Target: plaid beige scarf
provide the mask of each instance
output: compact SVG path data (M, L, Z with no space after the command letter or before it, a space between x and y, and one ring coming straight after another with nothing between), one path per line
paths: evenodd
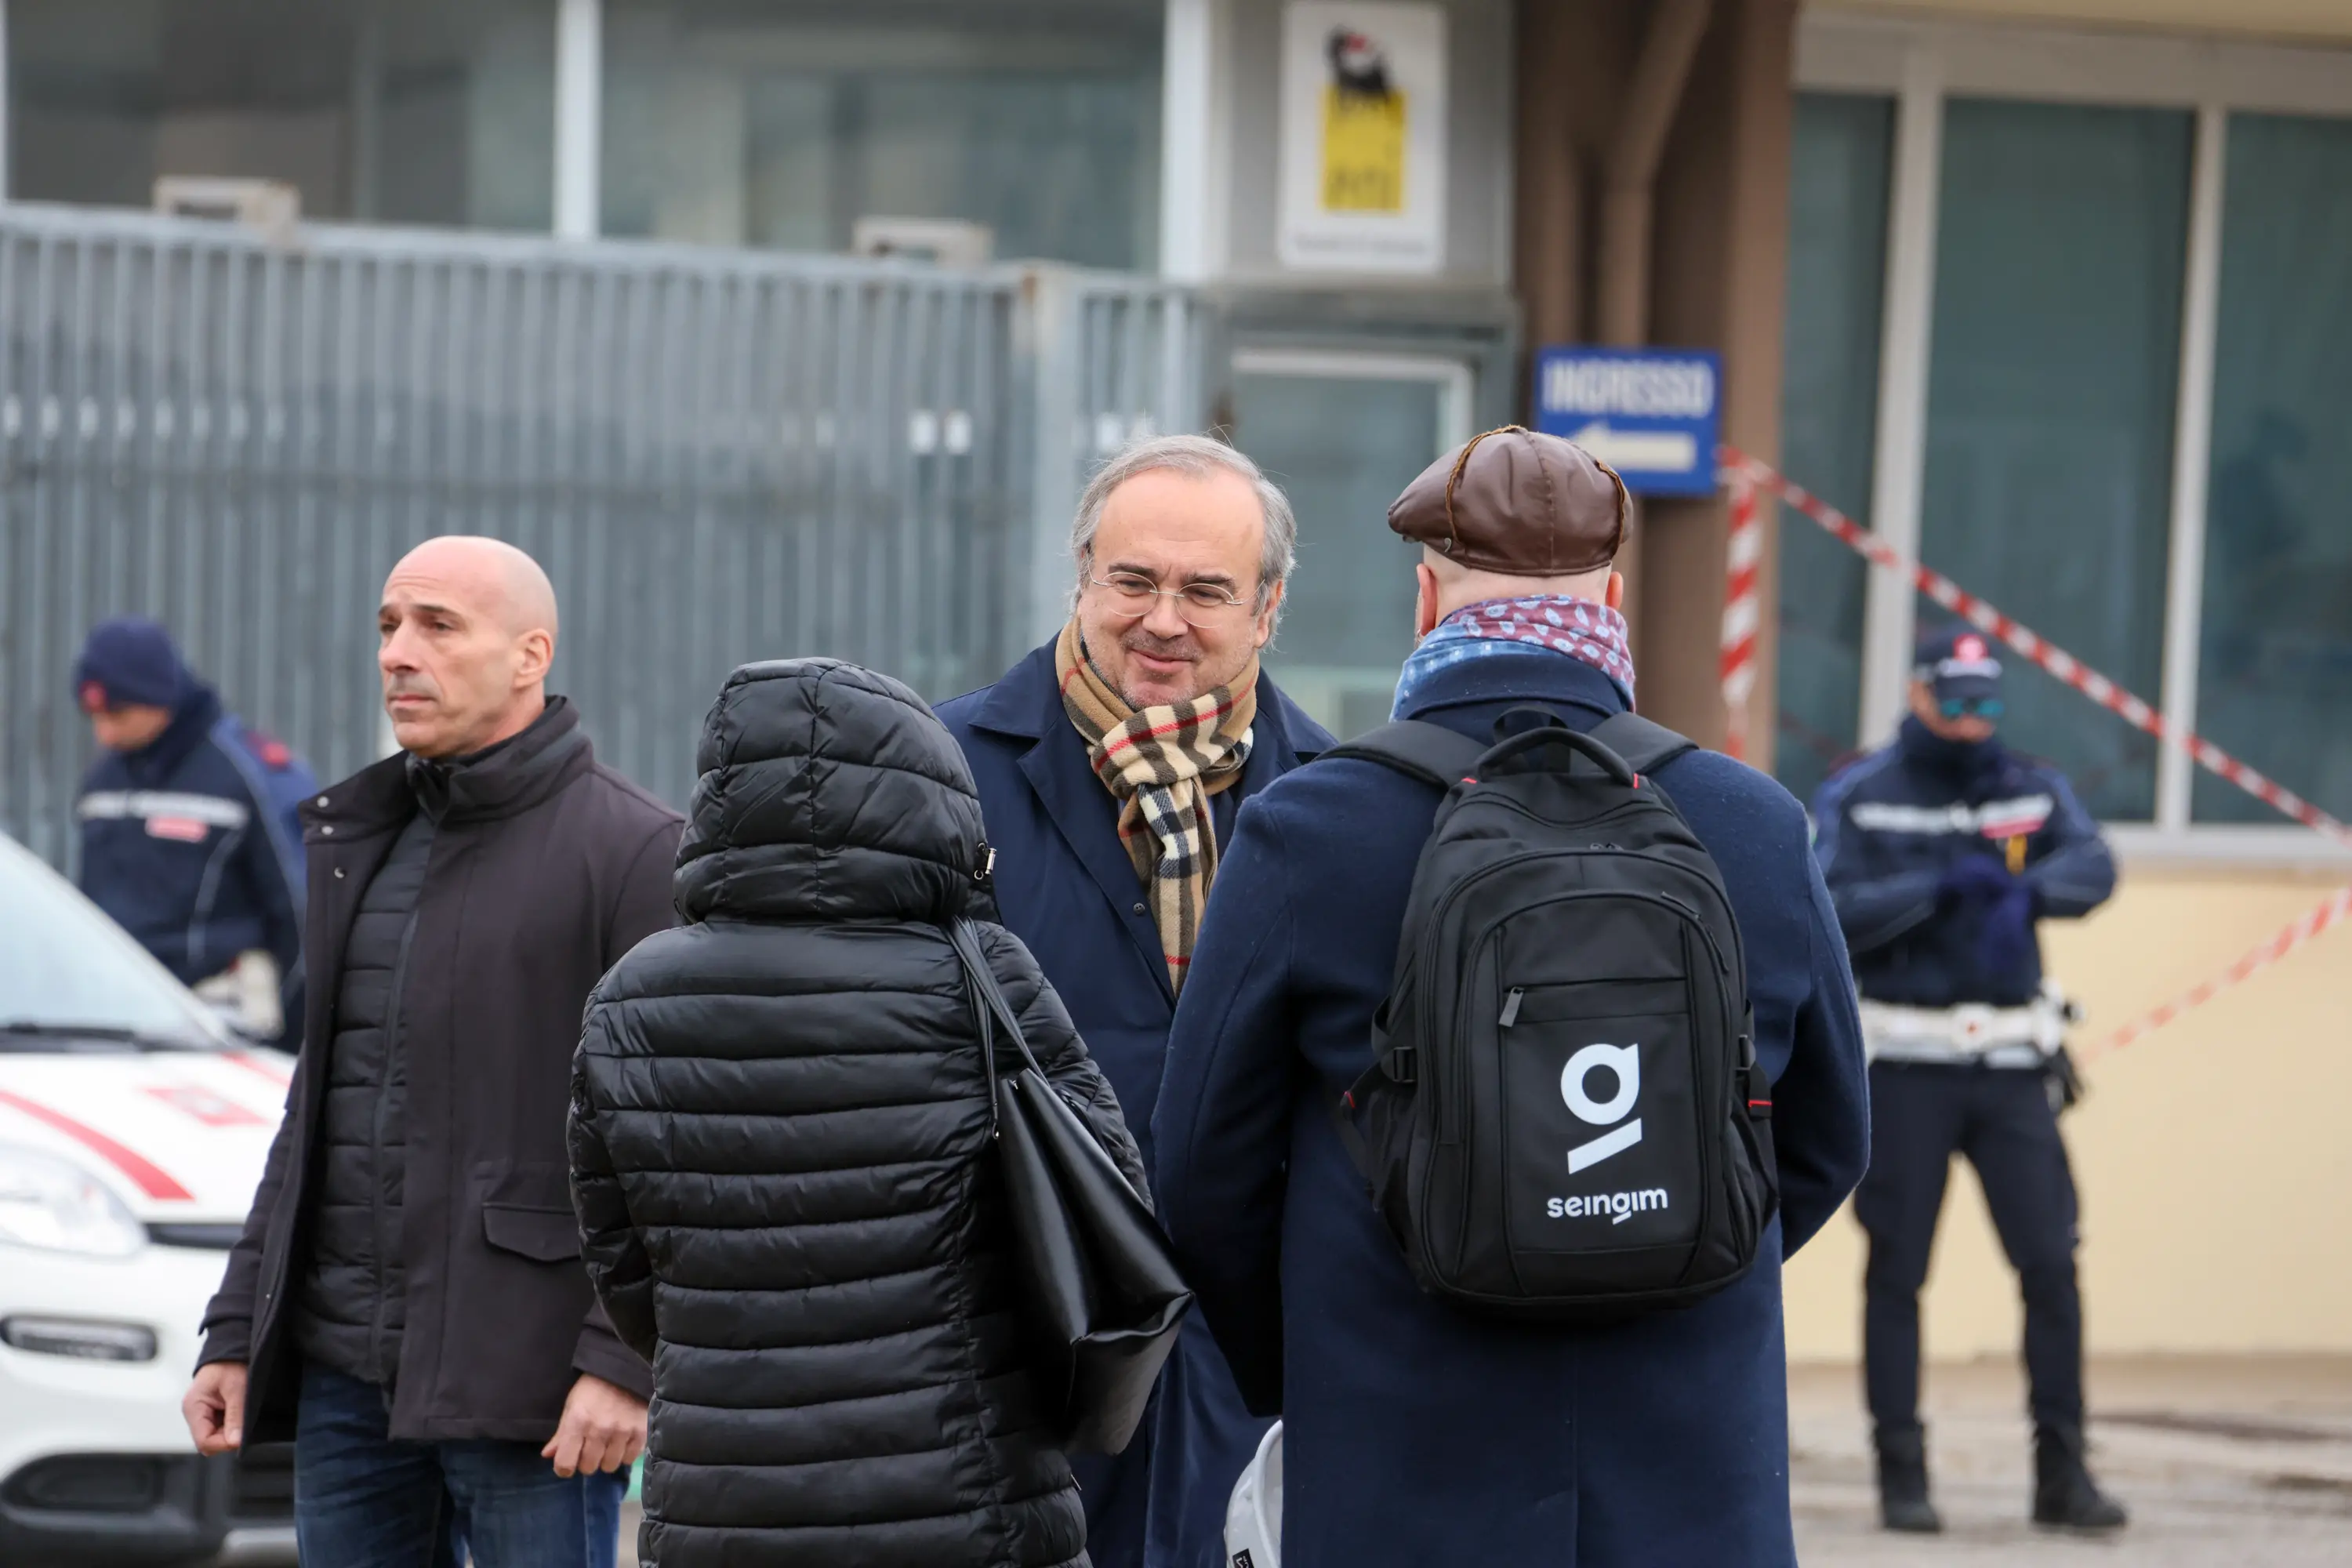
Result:
M1174 990L1181 992L1216 867L1217 848L1210 799L1239 781L1250 752L1257 667L1255 658L1239 681L1183 702L1136 710L1102 678L1085 652L1075 618L1066 626L1056 648L1056 668L1066 712L1086 743L1095 773L1119 803L1118 836L1147 893Z

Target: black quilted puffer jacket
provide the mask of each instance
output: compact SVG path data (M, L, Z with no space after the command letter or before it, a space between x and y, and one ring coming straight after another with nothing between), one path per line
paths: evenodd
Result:
M1083 1512L1066 1460L1043 1432L1028 1379L979 1041L958 963L942 929L971 902L984 854L982 810L960 749L919 698L893 679L831 659L751 664L732 674L709 718L674 888L684 926L646 939L611 971L591 1000L575 1073L570 1149L587 1268L616 1329L655 1368L640 1552L657 1568L819 1564L832 1568L1036 1568L1085 1563ZM1114 1098L1026 949L1001 927L982 925L983 945L1038 1057L1141 1191L1144 1175Z

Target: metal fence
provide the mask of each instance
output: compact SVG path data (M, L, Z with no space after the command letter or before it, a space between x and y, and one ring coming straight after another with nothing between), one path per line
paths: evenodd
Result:
M405 548L437 532L482 532L514 541L548 567L563 611L554 685L575 698L605 760L675 803L689 794L693 737L726 671L745 660L824 651L891 671L935 699L984 683L1060 616L1069 581L1063 530L1088 464L1140 429L1195 428L1202 416L1204 316L1192 298L1155 282L1035 267L966 273L824 258L353 228L310 228L286 247L225 226L77 209L0 207L0 826L57 865L71 864L70 807L89 746L68 667L88 626L111 613L157 616L236 710L287 738L331 779L382 755L373 612L382 578Z

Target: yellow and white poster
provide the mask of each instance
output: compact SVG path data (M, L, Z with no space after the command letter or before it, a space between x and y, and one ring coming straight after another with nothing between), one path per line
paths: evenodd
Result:
M1444 11L1438 5L1331 0L1295 0L1285 9L1278 256L1285 266L1303 270L1433 273L1443 269L1446 87Z

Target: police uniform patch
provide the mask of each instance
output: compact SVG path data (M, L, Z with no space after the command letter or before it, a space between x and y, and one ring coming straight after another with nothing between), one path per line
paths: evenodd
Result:
M294 755L289 746L270 733L248 728L246 733L247 746L259 761L274 772L283 772L293 763Z

